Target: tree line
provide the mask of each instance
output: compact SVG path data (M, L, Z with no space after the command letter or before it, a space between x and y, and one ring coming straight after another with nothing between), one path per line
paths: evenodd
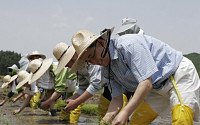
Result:
M21 59L21 54L17 53L13 51L2 51L1 49L0 54L0 75L5 75L9 72L8 71L7 67L9 67L13 65L14 64L15 64L19 67L18 61ZM198 72L198 73L200 77L200 54L196 53L189 53L191 54L183 55L186 57L190 59L194 64Z
M7 75L8 73L8 68L6 67L10 67L14 64L16 64L19 68L19 64L18 62L21 58L21 54L17 53L13 51L2 51L1 49L0 54L0 75Z

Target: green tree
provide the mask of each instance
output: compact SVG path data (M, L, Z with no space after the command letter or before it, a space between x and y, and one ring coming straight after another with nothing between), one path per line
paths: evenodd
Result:
M1 49L0 54L0 73L1 75L5 75L9 72L8 71L7 67L9 67L13 65L14 64L15 64L19 67L18 61L20 60L21 56L21 54L19 54L13 51L2 51Z

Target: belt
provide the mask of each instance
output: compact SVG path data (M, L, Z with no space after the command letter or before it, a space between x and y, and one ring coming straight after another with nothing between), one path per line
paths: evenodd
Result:
M157 82L153 84L153 89L159 89L163 87L166 83L169 78L166 78L166 79L159 83Z

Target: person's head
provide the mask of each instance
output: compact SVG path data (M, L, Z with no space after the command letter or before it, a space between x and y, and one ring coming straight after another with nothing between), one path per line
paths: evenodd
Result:
M14 64L10 67L8 67L8 71L9 75L13 76L16 75L19 70L16 64Z
M40 59L36 59L30 62L28 67L31 73L33 74L31 79L30 84L36 81L37 80L49 69L53 62L53 59L51 58L47 59L46 59L42 61Z
M72 66L71 71L69 72L73 73L80 69L81 68L87 63L92 63L90 64L97 65L106 66L109 64L110 60L109 54L107 50L106 52L107 43L105 39L107 39L107 31L103 32L102 34L98 36L86 30L79 30L72 38L72 43L75 49L78 56L77 59ZM114 28L114 26L111 30L111 34Z
M27 71L23 70L19 72L18 75L19 82L17 86L16 85L16 89L18 89L24 86L25 87L30 87L30 85L29 85L32 75L32 73L28 73Z
M40 58L45 59L46 57L46 56L42 54L41 55L39 51L33 51L32 54L28 55L27 57L29 61L31 61L35 59L39 59Z
M59 73L65 66L72 68L70 67L72 66L74 61L76 60L77 56L77 54L75 54L75 50L73 46L69 46L65 43L61 42L62 43L59 43L54 47L53 52L54 57L58 60L59 63L58 64L57 68L55 72L55 74Z
M132 19L132 18L127 17L123 19L122 20L122 25L117 32L118 35L121 36L127 34L138 34L140 31L141 30L139 26L136 24L137 20L136 19Z

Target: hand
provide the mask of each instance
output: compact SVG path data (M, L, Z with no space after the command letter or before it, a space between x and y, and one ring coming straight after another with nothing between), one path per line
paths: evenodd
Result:
M39 109L40 108L44 110L47 110L49 107L49 105L47 101L43 101L45 102L41 102Z
M68 112L78 107L79 103L75 100L71 99L69 99L64 102L68 103L66 107L63 109L67 112Z
M14 110L12 114L15 115L19 113L20 113L20 109L16 109L18 110Z
M125 125L127 121L129 116L128 117L128 113L124 110L122 110L114 119L112 123L112 125Z
M18 100L15 98L13 98L12 101L14 103Z

